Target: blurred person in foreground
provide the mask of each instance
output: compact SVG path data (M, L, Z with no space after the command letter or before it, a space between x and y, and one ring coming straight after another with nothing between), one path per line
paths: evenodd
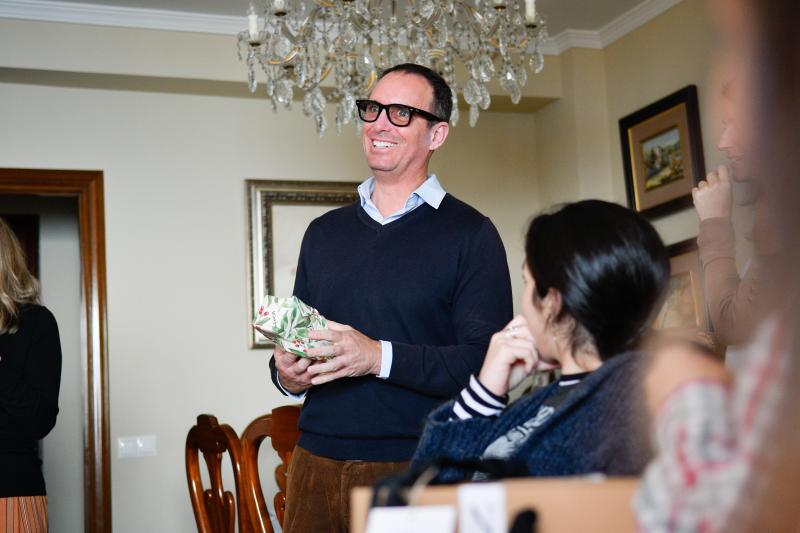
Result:
M703 272L705 294L714 331L712 347L717 351L720 346L736 347L746 342L752 334L758 318L763 314L765 301L760 287L771 280L771 263L776 251L770 238L762 232L765 221L765 205L758 201L760 186L753 168L752 149L747 146L747 132L743 132L741 97L741 73L737 73L723 82L718 103L723 129L717 148L726 155L727 162L708 174L692 191L694 205L700 221L698 243ZM726 353L726 360L731 367L740 364L741 350L729 349ZM737 266L737 255L745 259L741 276ZM754 243L754 234L758 230L760 238Z
M39 296L39 283L29 272L21 246L6 222L0 219L0 531L12 533L45 533L48 529L47 500L38 444L53 428L57 418L61 370L61 348L56 320L48 309L38 304Z
M796 504L800 488L800 425L795 412L800 404L800 281L796 272L800 259L797 232L800 226L800 47L796 25L800 19L800 4L795 0L713 0L708 3L719 25L724 52L716 69L739 69L742 73L740 108L744 131L751 131L754 160L762 177L764 214L771 214L764 231L777 250L775 275L763 297L768 304L741 367L733 376L700 350L688 344L668 345L657 351L646 379L650 409L655 413L656 459L649 465L633 503L640 532L702 531L707 532L792 532L800 530L800 507Z

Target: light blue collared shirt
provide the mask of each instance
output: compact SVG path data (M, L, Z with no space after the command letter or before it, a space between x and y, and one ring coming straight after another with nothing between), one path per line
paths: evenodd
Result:
M446 194L435 174L432 174L414 191L409 196L404 207L396 212L386 217L383 216L372 200L372 196L375 188L375 178L371 177L359 185L358 190L361 205L365 212L374 220L382 225L386 225L398 219L412 211L424 203L428 204L437 210Z
M370 177L358 186L361 206L370 217L381 225L386 225L399 219L425 203L437 210L446 195L446 193L435 174L431 174L417 189L410 194L404 207L384 218L372 200L376 184L374 177ZM391 342L381 340L381 367L377 377L384 379L389 378L393 359L393 350ZM292 394L281 387L289 397L299 401L305 399L305 392L298 394Z
M358 189L361 206L370 217L381 225L385 225L397 220L409 213L424 203L428 204L433 208L438 209L446 193L435 174L431 174L416 190L411 193L403 208L384 218L372 200L372 195L375 188L375 178L371 177L359 185ZM377 377L384 379L389 378L393 357L392 342L381 340L381 367Z

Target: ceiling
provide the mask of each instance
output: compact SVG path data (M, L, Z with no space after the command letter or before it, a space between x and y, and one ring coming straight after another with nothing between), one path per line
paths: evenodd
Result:
M538 0L537 9L547 18L549 34L555 36L565 29L588 30L596 31L642 2L642 0ZM249 0L84 0L55 0L61 3L76 3L133 8L162 10L217 15L244 16L248 8Z

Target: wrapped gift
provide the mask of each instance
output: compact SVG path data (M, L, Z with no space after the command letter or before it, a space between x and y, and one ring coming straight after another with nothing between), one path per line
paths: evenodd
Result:
M308 339L309 330L327 329L327 323L317 310L306 304L296 297L282 298L270 295L266 295L253 322L253 327L271 341L286 351L301 357L308 357L307 351L312 348L330 345L328 341Z

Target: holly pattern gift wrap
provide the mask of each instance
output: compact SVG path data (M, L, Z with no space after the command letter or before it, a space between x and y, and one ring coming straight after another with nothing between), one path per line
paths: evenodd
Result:
M266 295L253 322L254 328L270 340L285 350L300 357L308 357L306 353L308 349L331 344L327 341L320 341L308 339L309 330L320 329L327 329L327 323L317 310L309 306L296 297L282 298L270 295Z

